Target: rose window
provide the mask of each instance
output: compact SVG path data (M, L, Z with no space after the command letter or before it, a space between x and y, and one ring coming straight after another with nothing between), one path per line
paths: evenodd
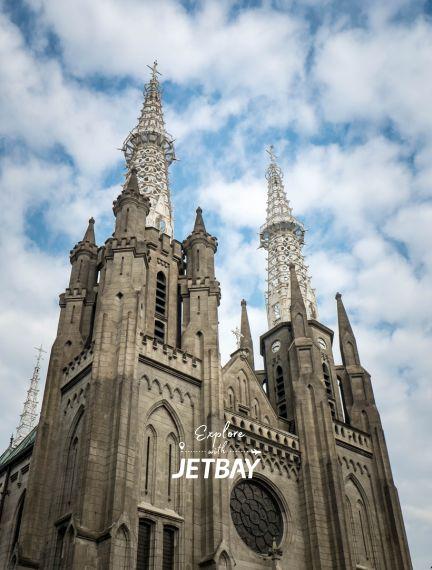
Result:
M283 530L283 522L281 510L277 501L270 489L257 480L242 480L232 489L230 503L231 517L238 533L244 542L254 551L261 554L268 554L269 550L273 544L273 539L278 546L282 540Z

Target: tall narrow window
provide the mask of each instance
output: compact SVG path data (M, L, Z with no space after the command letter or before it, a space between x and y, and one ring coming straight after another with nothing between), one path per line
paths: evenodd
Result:
M127 232L129 216L129 208L126 209L125 223L125 227L124 232Z
M153 523L151 521L144 519L140 519L139 524L138 534L137 557L137 561L136 570L150 570L151 552L151 543Z
M165 338L165 325L162 321L156 320L155 323L155 329L154 334L155 338L161 341L162 342L164 342Z
M340 397L342 405L343 417L343 421L349 425L350 421L346 406L345 393L344 395L343 385L341 379L337 376L337 381L339 392Z
M164 272L158 272L156 280L156 296L155 307L156 313L160 314L165 316L166 310L166 278Z
M172 469L173 449L173 445L169 442L168 449L168 482L167 480L168 486L168 490L167 488L168 494L168 500L171 500L171 483Z
M283 370L281 366L277 366L276 371L275 383L276 385L276 402L279 416L280 416L286 419L288 418L287 412L286 399Z
M150 434L147 438L146 456L145 465L145 493L147 496L149 489L149 477L150 457L150 451L151 441Z
M76 479L77 463L78 443L78 439L76 436L72 441L69 453L67 468L67 478L66 495L67 505L70 505L73 497L73 493Z
M181 291L180 286L178 286L177 289L177 345L180 349L181 345L182 324L183 320L183 305Z
M163 533L163 551L162 570L174 570L175 564L175 540L176 528L168 526L164 526Z
M336 413L333 392L330 374L329 369L326 363L323 363L322 365L324 382L326 390L332 417L334 418L336 417Z
M328 367L326 363L323 363L322 365L324 381L325 387L326 387L327 395L329 398L333 398L333 394L330 375Z

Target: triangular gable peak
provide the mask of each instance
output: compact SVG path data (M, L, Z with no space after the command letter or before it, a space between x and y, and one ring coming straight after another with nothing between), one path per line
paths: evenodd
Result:
M232 354L230 359L222 369L223 384L224 390L224 408L230 411L241 414L247 414L249 419L254 419L265 424L277 425L278 419L259 380L249 364L246 354L242 350L238 350Z

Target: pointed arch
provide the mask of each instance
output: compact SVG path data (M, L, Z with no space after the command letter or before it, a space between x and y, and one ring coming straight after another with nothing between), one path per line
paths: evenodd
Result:
M253 417L258 420L260 420L261 415L260 412L260 407L257 398L254 398L253 402L252 403L252 409Z
M231 410L235 410L236 408L236 401L234 389L230 386L227 391L227 398L226 407L230 409Z
M184 429L177 413L173 407L168 400L163 399L154 404L150 409L147 414L145 424L149 423L151 417L160 407L164 407L167 411L174 423L178 433L180 440L184 441L185 438Z
M198 331L195 336L195 354L202 362L204 355L204 335L202 331Z
M373 542L373 531L368 500L365 492L357 477L351 472L345 480L346 505L348 510L348 515L351 521L351 527L352 541L354 545L354 554L356 564L368 566L375 564L375 560Z
M178 480L172 478L172 474L179 472L179 461L180 457L179 450L179 442L178 435L172 432L168 434L166 441L166 449L167 459L166 463L167 467L166 477L167 495L168 501L174 511L178 508L177 502Z
M144 446L142 470L143 475L142 492L142 496L151 502L153 500L154 492L155 468L156 463L157 435L155 430L152 424L148 424L146 428L144 436Z
M130 542L129 533L128 529L124 523L118 529L115 535L113 545L114 549L112 565L112 570L130 570Z
M231 563L228 555L225 550L220 554L218 565L218 570L227 570L231 569Z

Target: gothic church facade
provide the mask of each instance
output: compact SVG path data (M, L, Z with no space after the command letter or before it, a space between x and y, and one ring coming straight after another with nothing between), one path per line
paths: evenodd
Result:
M168 172L174 153L172 138L165 131L158 77L154 66L138 125L123 144L128 172L123 190L114 202L115 230L102 247L96 245L92 218L82 240L72 249L70 283L60 298L59 328L51 352L39 425L18 444L10 446L0 458L0 567L78 570L263 569L354 569L409 570L411 563L401 511L369 373L362 367L356 341L340 296L336 294L342 364L335 363L332 351L334 332L318 320L316 301L302 253L304 227L293 215L284 191L282 174L272 151L267 172L268 194L267 218L260 232L261 245L268 253L268 289L266 298L269 328L259 340L265 368L257 371L245 300L241 302L239 346L224 366L219 355L218 309L221 293L215 272L216 239L207 230L200 207L191 233L182 243L174 239ZM195 429L205 423L209 431L221 431L227 422L246 436L230 439L225 457L261 458L252 479L172 478L185 454L180 443L207 456L209 442L195 440Z

